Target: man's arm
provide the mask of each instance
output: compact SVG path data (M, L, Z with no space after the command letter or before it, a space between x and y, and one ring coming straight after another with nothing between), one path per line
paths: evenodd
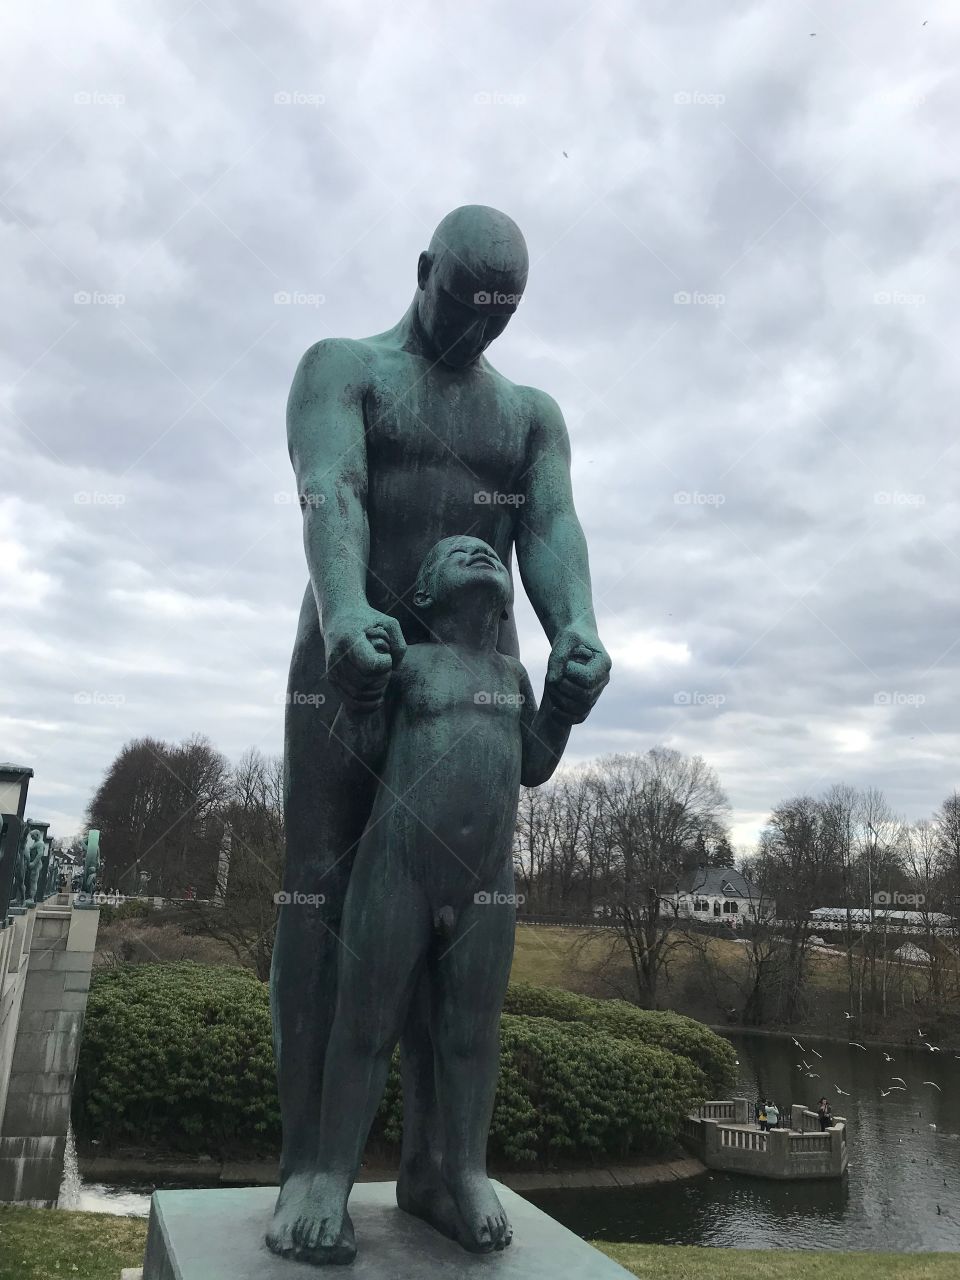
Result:
M366 596L369 531L366 509L367 491L367 456L362 409L363 365L346 341L328 340L316 344L303 356L294 378L287 405L288 444L303 515L303 533L306 558L326 644L328 671L336 686L357 705L378 706L391 670L403 657L404 641L397 621L369 607Z
M609 679L610 659L598 637L592 597L586 542L575 510L570 480L570 448L566 427L557 403L545 393L528 388L529 440L526 461L524 499L517 512L516 547L519 572L527 594L553 647L546 680L557 706L577 722L583 721Z
M521 665L520 672L520 689L524 700L521 709L522 756L521 771L521 784L526 787L535 787L543 784L554 774L568 740L572 721L561 713L553 701L549 686L545 688L543 700L538 708L528 675Z

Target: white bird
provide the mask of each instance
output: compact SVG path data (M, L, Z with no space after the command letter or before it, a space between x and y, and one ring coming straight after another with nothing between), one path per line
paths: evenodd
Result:
M937 1127L938 1126L934 1123L929 1123L928 1126L929 1129L936 1131Z
M891 1080L896 1081L905 1087L906 1087L906 1083L904 1079L900 1077L891 1077Z
M853 1047L856 1047L866 1052L866 1047L858 1042L849 1042L847 1043Z
M819 1074L815 1073L808 1073L808 1078L820 1078Z
M930 1085L935 1088L942 1093L941 1087L933 1081L924 1081L923 1084L926 1085Z
M891 1085L888 1091L905 1091L905 1086Z
M801 1048L801 1053L805 1052L804 1048L796 1038L792 1036L792 1041L797 1047Z
M812 1064L808 1063L804 1058L803 1063L804 1068L809 1071L812 1067Z
M921 1039L925 1039L925 1034L922 1030L918 1029L918 1034Z
M880 1087L881 1096L885 1098L886 1097L890 1095L888 1094L892 1091L891 1090L887 1090L885 1091L881 1088Z
M817 1059L822 1059L822 1054L818 1053L816 1050L811 1050L812 1054L813 1054L819 1058Z
M842 1091L839 1086L835 1084L835 1088L838 1094L842 1096L850 1096L849 1092Z
M885 1061L889 1063L895 1061L893 1057L885 1052L884 1052L883 1056Z
M844 1011L844 1015L847 1020L851 1020L852 1019L852 1015L849 1011Z
M934 1046L927 1041L925 1041L926 1047L932 1052L940 1052L941 1048L937 1046Z

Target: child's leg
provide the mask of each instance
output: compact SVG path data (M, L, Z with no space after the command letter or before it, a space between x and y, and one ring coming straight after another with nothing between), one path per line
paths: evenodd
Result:
M461 911L453 938L430 961L435 993L435 1031L440 1109L444 1128L444 1180L460 1213L459 1243L474 1251L498 1250L510 1243L511 1229L502 1207L486 1175L486 1147L499 1070L499 1020L511 965L515 930L515 907L512 902L496 902L495 897L513 895L513 869L508 866L486 901L474 901Z
M399 839L384 821L381 840L361 847L353 868L343 914L338 969L337 1008L325 1059L318 1168L311 1193L320 1205L314 1241L298 1255L312 1262L348 1261L354 1246L345 1207L375 1112L381 1100L390 1063L431 936L430 907L421 889L396 871L397 859L387 854L386 841Z

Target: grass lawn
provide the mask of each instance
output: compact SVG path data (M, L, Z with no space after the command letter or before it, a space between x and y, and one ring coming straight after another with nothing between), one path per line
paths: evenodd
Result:
M693 1280L705 1274L712 1280L946 1280L960 1275L960 1254L915 1254L911 1255L793 1251L743 1251L696 1247L607 1244L598 1247L634 1274L647 1280ZM142 1265L147 1220L104 1215L0 1206L0 1280L119 1280L121 1268Z
M603 1244L602 1250L642 1280L696 1280L701 1276L709 1276L711 1280L871 1280L951 1280L960 1274L960 1254L908 1254L844 1253L784 1250L752 1251L682 1246L655 1246L624 1244Z
M97 1214L0 1206L0 1280L119 1280L121 1268L142 1266L147 1230L146 1219Z

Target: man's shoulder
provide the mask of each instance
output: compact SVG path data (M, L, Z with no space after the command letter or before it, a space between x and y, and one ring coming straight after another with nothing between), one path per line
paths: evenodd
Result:
M503 395L509 398L522 411L527 419L534 423L547 419L561 416L560 408L554 398L548 393L536 387L514 382L499 372L488 362L486 371Z
M313 344L304 354L299 364L298 373L307 378L326 378L342 371L355 378L359 369L368 368L375 357L374 344L368 339L324 338Z

